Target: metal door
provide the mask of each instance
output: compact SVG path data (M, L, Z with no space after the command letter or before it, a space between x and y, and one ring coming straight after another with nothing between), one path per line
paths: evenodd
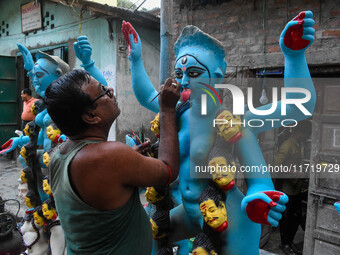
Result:
M314 171L310 171L310 179L307 212L307 220L304 244L304 254L313 255L319 254L336 255L340 254L340 216L333 205L335 201L340 201L340 182L338 169L340 162L340 102L339 98L340 92L340 86L339 79L314 79L314 83L317 91L317 103L313 119L312 146L310 167L314 166ZM319 166L324 166L325 163L330 165L325 169Z
M19 101L19 91L18 86L16 80L16 61L15 57L0 56L0 146L10 138L15 136L14 131L18 129Z

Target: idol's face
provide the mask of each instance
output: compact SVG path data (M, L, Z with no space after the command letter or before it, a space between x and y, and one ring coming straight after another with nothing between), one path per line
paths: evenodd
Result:
M235 116L230 112L226 110L225 110L217 116L217 119L221 119L221 120L225 121L226 124L219 124L217 125L218 133L221 136L227 141L231 141L229 140L231 139L240 132L241 128L240 124L241 120L239 117L240 116Z
M217 255L217 253L213 250L209 253L207 250L202 247L197 247L197 248L193 250L193 255Z
M153 203L153 204L156 203L164 198L163 196L159 195L159 194L154 187L147 187L145 195L147 201Z
M52 194L50 186L47 179L44 179L43 182L43 189L46 194L51 195Z
M197 247L197 248L193 250L193 255L210 255L208 251L207 251L202 247Z
M150 219L151 227L152 227L153 237L155 239L160 239L165 237L165 234L162 234L158 231L160 231L158 226L153 219Z
M48 209L48 205L45 203L43 203L42 208L43 216L44 214L45 218L49 219L53 219L51 218L55 215L56 211L56 210L52 208L53 209Z
M28 124L26 124L24 130L23 130L25 134L25 135L29 136L31 133L30 134L30 129Z
M25 172L22 170L20 176L21 180L23 183L27 183L27 180Z
M34 220L37 225L42 226L44 223L44 219L36 212L34 212L33 215Z
M219 207L217 207L214 201L210 199L208 199L208 200L201 203L200 206L201 213L203 216L206 223L211 227L215 229L220 227L223 223L227 221L227 218L226 209L223 203L220 203Z
M160 123L159 114L157 114L153 121L149 122L151 123L151 131L156 134L159 135L160 131Z
M45 152L43 155L43 162L46 166L47 168L49 166L50 158L50 157L48 153L49 152Z
M25 199L25 205L29 207L29 208L33 208L34 206L32 203L30 198L26 196Z
M26 160L27 159L27 155L25 146L23 146L20 151L20 155Z
M175 80L181 84L181 101L186 102L189 98L192 90L193 92L197 86L202 87L199 82L205 82L210 76L208 69L202 64L194 57L189 55L186 55L181 57L176 61L175 66Z
M57 71L58 66L50 61L50 60L43 58L39 58L41 59L38 59L34 66L33 71L32 83L36 91L41 97L45 97L45 91L48 86L55 80L60 76Z
M51 125L49 125L46 129L46 133L48 138L52 141L54 141L54 139L55 139L58 134L59 136L61 132L60 131L58 128L55 128Z
M24 203L25 203L25 198L28 191L27 183L21 183L23 184L19 184L18 189L18 196L20 201Z
M209 161L209 166L211 166L215 167L215 171L212 172L212 177L215 182L224 190L226 191L232 189L234 186L234 178L236 167L234 162L231 162L231 164L228 164L226 159L223 157L215 157Z
M154 219L150 219L151 226L152 228L153 238L156 239L158 234L158 228L157 224L152 220Z

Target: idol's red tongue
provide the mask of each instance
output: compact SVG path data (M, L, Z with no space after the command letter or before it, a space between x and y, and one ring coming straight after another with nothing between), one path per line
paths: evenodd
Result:
M184 102L188 101L191 93L191 90L183 90L181 96L181 101Z

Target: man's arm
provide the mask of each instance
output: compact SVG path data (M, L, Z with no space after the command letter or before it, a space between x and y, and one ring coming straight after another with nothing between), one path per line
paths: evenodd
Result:
M176 179L179 171L179 149L176 119L176 114L175 107L180 95L180 84L171 79L167 79L159 98L160 114L160 135L158 159L146 158L140 155L139 156L135 156L136 160L140 160L140 162L135 162L131 161L129 168L124 171L128 172L132 172L132 176L126 176L123 181L127 184L135 186L150 186L167 184ZM142 167L140 169L131 171L134 167L135 164ZM133 176L141 174L137 178ZM176 87L172 84L176 84Z

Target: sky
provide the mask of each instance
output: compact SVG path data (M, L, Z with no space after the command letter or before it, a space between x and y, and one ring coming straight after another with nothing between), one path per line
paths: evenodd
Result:
M160 7L161 3L161 0L146 0L146 2L141 6L143 7L149 10L150 10L156 7ZM142 0L132 0L133 3L137 2L136 5L138 6L144 1Z
M159 7L160 9L161 1L161 0L146 0L144 4L141 6L149 10L154 9L152 8ZM97 2L102 4L106 4L114 6L118 5L117 4L117 0L91 0L89 1ZM144 1L142 0L130 0L133 4L134 2L136 6L138 6Z

